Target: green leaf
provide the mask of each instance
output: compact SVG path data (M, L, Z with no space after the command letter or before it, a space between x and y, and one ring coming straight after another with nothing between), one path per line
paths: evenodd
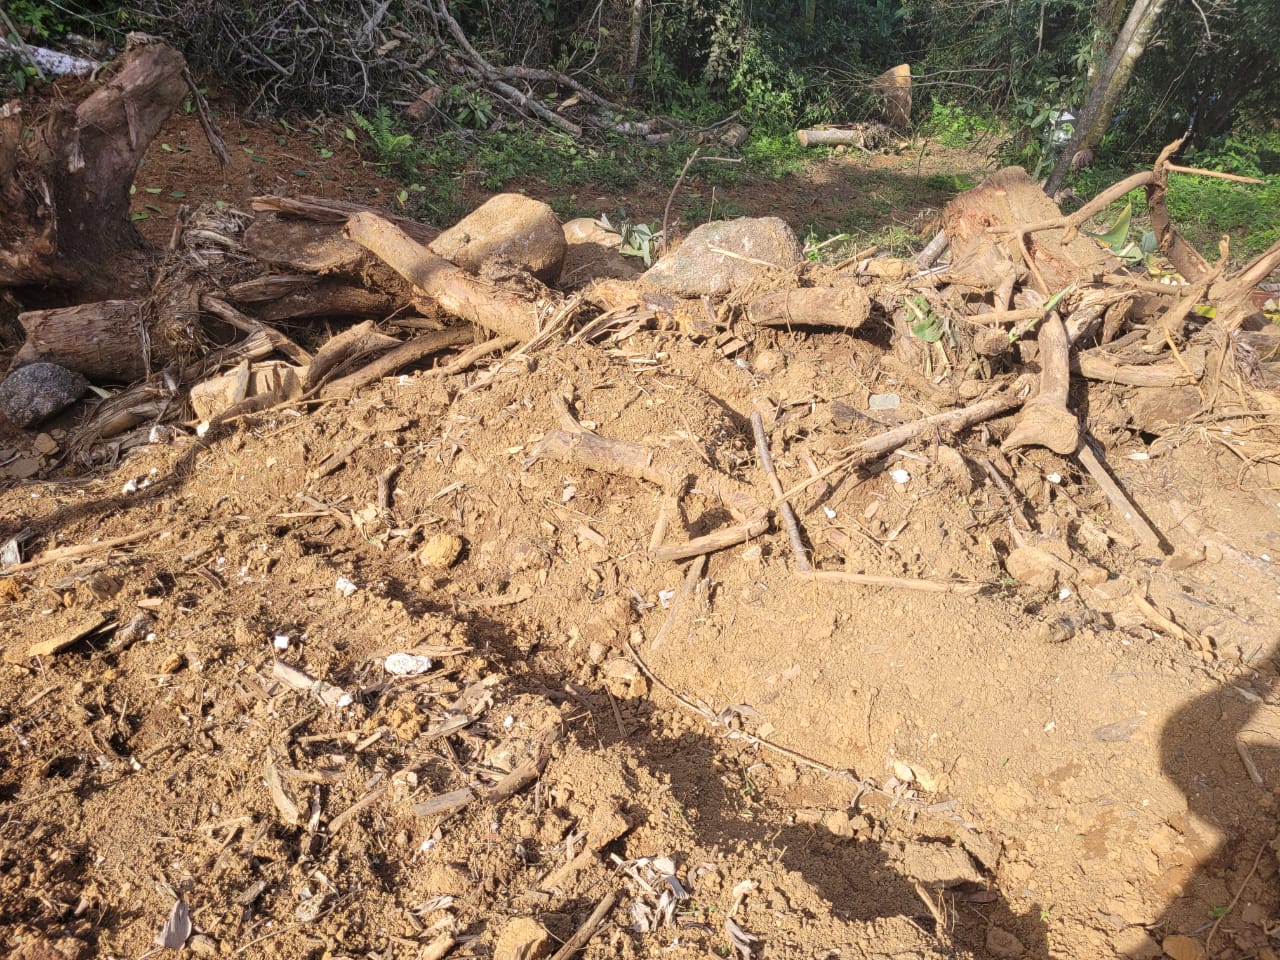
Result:
M320 148L318 152L320 157L323 159L330 159L333 155L333 151L329 150L326 148Z
M169 193L169 197L173 199L182 199L186 197L185 191L178 190L174 190Z
M166 152L173 152L173 148L167 143L161 143L161 149Z
M930 344L940 341L942 334L942 330L934 320L930 317L924 317L912 325L911 329L914 335L923 341Z
M146 209L150 210L158 214L163 214L163 210L157 206L150 204L146 204Z
M309 177L309 172L302 168L295 168L292 172L295 177L304 178Z
M1130 228L1132 211L1132 204L1127 202L1114 224L1104 233L1100 234L1088 233L1088 235L1100 241L1114 252L1119 252L1125 245Z
M131 221L139 221L143 220L148 219L149 215L145 212L140 211L138 212L134 212L131 216Z
M356 142L356 136L353 130L349 127L344 128L344 137L352 142Z
M151 194L157 194L161 193L161 188L144 188L146 193Z

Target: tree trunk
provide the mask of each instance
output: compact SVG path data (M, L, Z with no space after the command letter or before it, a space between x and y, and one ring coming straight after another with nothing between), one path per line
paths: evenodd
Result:
M132 41L112 77L77 105L57 101L44 120L26 117L26 125L40 127L36 136L23 135L23 102L14 100L0 109L0 204L6 214L0 222L0 287L56 285L70 302L140 294L145 289L144 274L152 253L129 219L130 190L139 161L163 122L187 93L183 57L167 44Z
M1057 191L1077 154L1096 145L1109 125L1120 98L1159 21L1166 0L1134 0L1134 4L1102 69L1094 80L1088 101L1077 120L1072 138L1062 151L1045 185L1045 190L1050 196Z
M633 95L639 66L643 32L643 21L645 9L645 0L633 0L631 16L631 31L625 85L625 89L628 96Z

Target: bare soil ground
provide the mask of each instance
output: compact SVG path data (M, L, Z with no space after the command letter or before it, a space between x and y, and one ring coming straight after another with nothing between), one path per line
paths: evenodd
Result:
M886 466L810 488L795 501L819 565L867 573L981 583L977 596L819 583L794 575L782 533L718 553L686 592L684 564L654 562L646 550L663 498L655 488L530 456L538 439L558 424L550 396L570 396L578 419L603 435L696 455L769 497L747 418L764 410L784 488L879 426L866 417L870 394L898 393L902 420L937 411L928 391L879 365L889 334L873 322L857 337L769 332L735 355L658 330L603 345L560 347L482 375L394 377L343 402L271 411L196 449L193 436L163 439L93 477L60 475L57 424L38 439L4 425L0 541L28 528L41 548L100 545L0 582L0 945L15 957L142 957L178 898L190 909L193 953L245 957L524 957L541 923L555 953L601 904L607 909L581 957L865 958L1201 956L1275 958L1280 924L1277 857L1280 475L1240 447L1240 421L1175 428L1158 439L1124 429L1125 389L1089 417L1116 475L1178 552L1164 562L1139 552L1105 498L1070 462L1038 450L997 465L1012 485L997 486L982 466L1005 421L953 440L954 459L932 438ZM223 121L239 154L226 172L206 161L190 118L178 118L146 158L134 206L154 240L166 240L176 203L286 191L392 201L395 187L341 146L325 159L314 141ZM779 214L798 227L914 174L916 158L845 156L774 186L746 185L732 200L743 212ZM1064 541L1108 576L1076 591L1013 583L1001 564L1023 515L1031 535ZM668 184L637 196L599 195L658 220ZM720 524L716 503L694 495L685 522L691 536ZM429 656L424 674L389 672L388 654ZM946 155L931 172L982 173L979 158ZM901 220L946 200L925 195Z

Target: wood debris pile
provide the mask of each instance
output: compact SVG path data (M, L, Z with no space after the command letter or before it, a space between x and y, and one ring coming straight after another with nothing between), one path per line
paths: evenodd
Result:
M686 560L759 537L775 522L788 533L798 571L814 576L802 528L790 505L802 493L811 509L829 485L918 440L932 444L995 418L1015 416L978 463L991 474L1013 477L1006 456L1036 446L1077 461L1105 493L1142 549L1158 556L1168 546L1107 471L1098 431L1156 433L1195 420L1275 407L1261 387L1275 380L1277 339L1254 310L1254 289L1280 265L1280 247L1231 274L1207 262L1179 236L1164 207L1173 144L1148 171L1118 184L1068 217L1018 168L1003 169L947 206L942 234L913 263L862 253L834 266L809 263L785 223L769 219L704 224L642 275L618 252L620 237L587 220L561 227L546 205L517 195L498 196L446 232L371 209L312 197L258 197L251 212L199 209L181 219L148 287L134 295L27 312L19 318L28 336L13 366L54 363L98 383L133 383L101 400L86 418L72 449L83 465L114 457L176 422L197 428L201 445L212 443L220 427L275 407L329 402L434 357L433 376L455 375L490 357L502 368L531 364L566 341L624 343L648 328L705 342L719 359L751 356L765 328L820 330L889 341L879 364L935 412L890 426L808 460L810 478L786 490L771 466L764 418L754 418L754 440L771 489L761 491L713 460L594 433L572 413L573 393L538 400L555 406L561 423L530 454L656 485L666 500L647 550L660 561ZM50 135L81 146L73 158L30 149L0 174L0 189L27 205L10 226L28 230L27 245L0 264L0 283L12 287L63 282L72 290L100 288L104 277L86 264L82 238L69 226L87 181L127 143L134 158L182 89L182 68L157 44L131 48L121 72L74 111L49 118ZM1145 187L1158 246L1177 281L1162 284L1127 270L1115 252L1080 232L1093 216L1135 187ZM691 489L712 493L730 522L703 536L669 541L669 527ZM108 203L101 208L102 231L117 255L127 224L124 207ZM1012 532L1033 566L1079 571L1065 558L1047 562L1026 525ZM1276 449L1261 432L1233 449L1247 464L1273 463ZM145 126L132 105L155 87L157 72L171 79ZM103 144L87 139L88 114L124 118L95 129ZM1118 412L1113 386L1134 388L1139 401ZM785 419L763 397L757 407L776 427ZM319 336L319 321L349 323L330 337ZM921 582L924 589L969 589L975 585ZM819 577L857 580L860 575L832 570ZM408 340L389 335L390 329L414 331ZM948 245L949 263L932 265Z

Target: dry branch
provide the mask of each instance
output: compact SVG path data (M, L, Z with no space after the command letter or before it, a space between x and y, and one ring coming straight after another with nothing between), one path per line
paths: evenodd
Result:
M849 331L856 329L866 321L870 312L870 298L860 286L816 287L774 291L753 299L746 306L747 319L756 326L782 327L806 326L827 327Z
M504 336L528 341L537 333L541 310L538 304L524 296L479 280L452 263L434 254L387 220L375 214L358 213L347 222L346 235L373 253L426 296L436 301L440 307L464 320Z
M359 388L391 374L402 368L448 348L462 345L474 341L474 331L464 328L452 328L434 332L413 339L391 350L358 371L328 384L320 390L321 399L331 399L349 395Z

